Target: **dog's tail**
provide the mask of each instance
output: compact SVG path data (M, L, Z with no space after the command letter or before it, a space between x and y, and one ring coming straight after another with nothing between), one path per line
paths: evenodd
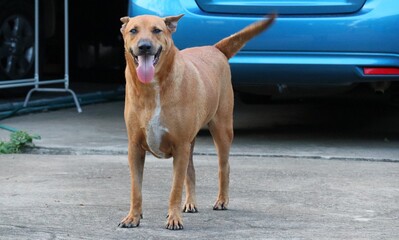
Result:
M245 44L248 41L255 36L259 34L270 26L274 21L277 15L278 14L272 14L269 18L254 23L246 27L240 31L230 36L223 39L214 45L217 48L229 59L235 55Z

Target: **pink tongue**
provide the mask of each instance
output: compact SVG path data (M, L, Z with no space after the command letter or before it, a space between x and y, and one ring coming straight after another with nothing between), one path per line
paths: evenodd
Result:
M145 55L143 56L138 56L138 66L136 69L139 80L143 83L148 83L152 81L154 76L154 68L153 63L154 59L154 55Z

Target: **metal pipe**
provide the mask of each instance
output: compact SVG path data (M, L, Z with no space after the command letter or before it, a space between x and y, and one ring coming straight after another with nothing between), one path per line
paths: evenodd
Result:
M9 81L3 81L0 84L0 89L7 88L17 87L34 86L27 94L24 102L23 107L26 107L28 103L33 92L37 91L44 92L66 92L71 94L72 96L78 112L82 112L79 101L74 91L69 88L69 15L68 0L64 0L64 72L64 79L48 80L44 81L40 81L39 62L39 20L40 22L39 13L39 0L35 0L34 4L35 20L35 38L34 48L35 60L34 79L24 79ZM56 83L64 83L64 88L40 88L41 85L52 84Z
M65 73L65 77L64 75L65 81L65 89L68 89L69 87L69 30L68 32L69 24L69 15L68 0L64 0L64 33L65 31L64 38L65 44L64 51L64 55Z
M35 88L38 88L39 86L39 0L35 0L35 70L34 75L35 83Z
M4 85L4 88L9 88L7 87L11 86L9 85L21 83L34 82L35 80L34 78L30 78L28 79L13 80L9 81L0 81L0 88L3 88L2 86Z

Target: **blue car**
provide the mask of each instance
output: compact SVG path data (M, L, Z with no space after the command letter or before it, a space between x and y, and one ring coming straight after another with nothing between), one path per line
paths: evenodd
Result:
M313 93L319 93L324 89L351 89L360 85L371 85L370 92L386 92L393 83L399 80L399 0L255 0L251 1L239 0L129 0L129 16L147 14L163 16L186 14L179 22L177 31L174 35L174 42L179 49L204 45L211 45L271 13L278 13L278 18L272 27L251 41L234 57L230 61L235 90L247 93L269 95L269 96L311 89Z

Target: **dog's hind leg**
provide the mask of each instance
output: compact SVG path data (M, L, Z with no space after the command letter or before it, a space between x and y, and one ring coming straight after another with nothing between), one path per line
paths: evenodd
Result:
M217 151L218 155L219 167L219 191L217 199L213 207L214 210L226 210L229 200L229 175L230 171L229 158L230 147L232 142L233 137L233 133L232 112L231 115L220 118L216 118L209 123L209 128L213 138Z
M186 198L185 204L183 206L183 212L190 213L197 213L198 211L196 205L195 185L196 181L195 170L193 160L193 151L195 143L195 138L194 140L191 144L191 148L190 157L185 180Z

